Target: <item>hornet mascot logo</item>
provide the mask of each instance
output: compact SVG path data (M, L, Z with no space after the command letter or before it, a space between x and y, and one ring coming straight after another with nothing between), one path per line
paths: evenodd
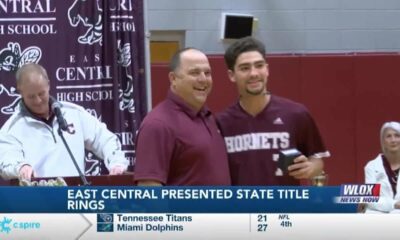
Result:
M31 46L27 48L22 51L19 43L9 42L6 48L0 49L0 72L15 72L23 65L29 63L38 63L41 57L42 53L40 48L35 46ZM5 85L0 82L0 95L5 94L12 99L12 103L9 104L1 108L1 113L6 114L12 114L15 110L20 98L21 98L14 87L7 88Z
M102 13L103 11L100 6L99 0L96 0L96 5L93 9L91 1L86 0L76 0L68 10L68 18L71 26L76 27L81 23L84 26L88 28L86 32L78 38L78 42L82 44L87 44L92 45L98 42L101 46L102 36L102 27L103 29L102 20Z

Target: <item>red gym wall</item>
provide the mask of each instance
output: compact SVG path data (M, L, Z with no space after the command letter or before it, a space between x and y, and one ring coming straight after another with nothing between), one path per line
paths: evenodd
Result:
M326 171L329 175L329 185L336 185L344 183L362 183L364 178L363 169L366 162L374 158L380 152L379 131L383 122L393 120L400 121L400 57L397 53L375 54L365 54L303 55L267 55L270 71L268 89L274 94L280 95L300 102L307 106L317 123L326 144L332 155L326 162ZM221 111L235 100L237 96L235 86L228 79L222 55L209 55L210 62L212 67L214 85L212 93L208 100L208 106L215 112ZM151 66L152 90L153 107L164 99L169 86L167 65L155 64Z

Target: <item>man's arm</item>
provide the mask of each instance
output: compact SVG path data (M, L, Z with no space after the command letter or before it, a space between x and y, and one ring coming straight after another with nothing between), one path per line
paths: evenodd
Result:
M162 186L162 183L156 180L139 180L137 183L138 186Z
M170 171L170 162L172 158L175 146L175 140L174 135L168 127L161 121L147 118L142 123L138 132L135 145L136 149L135 173L134 174L135 181L139 185L147 185L147 184L156 186L167 185L168 178Z
M26 167L22 170L23 166L29 166L24 161L24 157L22 149L18 141L13 138L12 136L0 133L0 175L5 179L9 179L25 177L33 175L33 171L29 174L29 173ZM23 171L23 175L21 175L21 170Z
M82 108L80 114L81 116L81 121L84 123L83 128L84 136L85 148L93 152L97 156L104 160L105 164L109 171L111 175L116 175L123 174L126 170L130 162L125 158L125 154L121 149L121 144L117 136L108 129L105 123L101 122L96 118L87 112Z

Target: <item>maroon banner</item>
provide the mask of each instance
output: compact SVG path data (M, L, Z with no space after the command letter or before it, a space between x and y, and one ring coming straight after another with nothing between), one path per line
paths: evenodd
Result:
M126 156L133 164L134 156L134 144L135 134L146 111L145 61L143 7L143 0L0 0L0 124L2 125L14 111L20 99L15 87L15 71L24 64L32 62L41 64L47 69L50 80L51 95L62 101L68 101L76 103L82 106L89 112L107 124L108 128L118 135L122 143ZM86 174L91 175L97 175L105 173L101 162L92 154L88 152L86 162Z

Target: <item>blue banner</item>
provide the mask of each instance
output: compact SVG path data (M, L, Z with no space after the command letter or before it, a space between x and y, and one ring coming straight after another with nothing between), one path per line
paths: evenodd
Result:
M340 195L340 187L150 187L18 187L0 187L0 213L260 213L264 212L269 213L356 213L357 204L335 204L335 198Z

